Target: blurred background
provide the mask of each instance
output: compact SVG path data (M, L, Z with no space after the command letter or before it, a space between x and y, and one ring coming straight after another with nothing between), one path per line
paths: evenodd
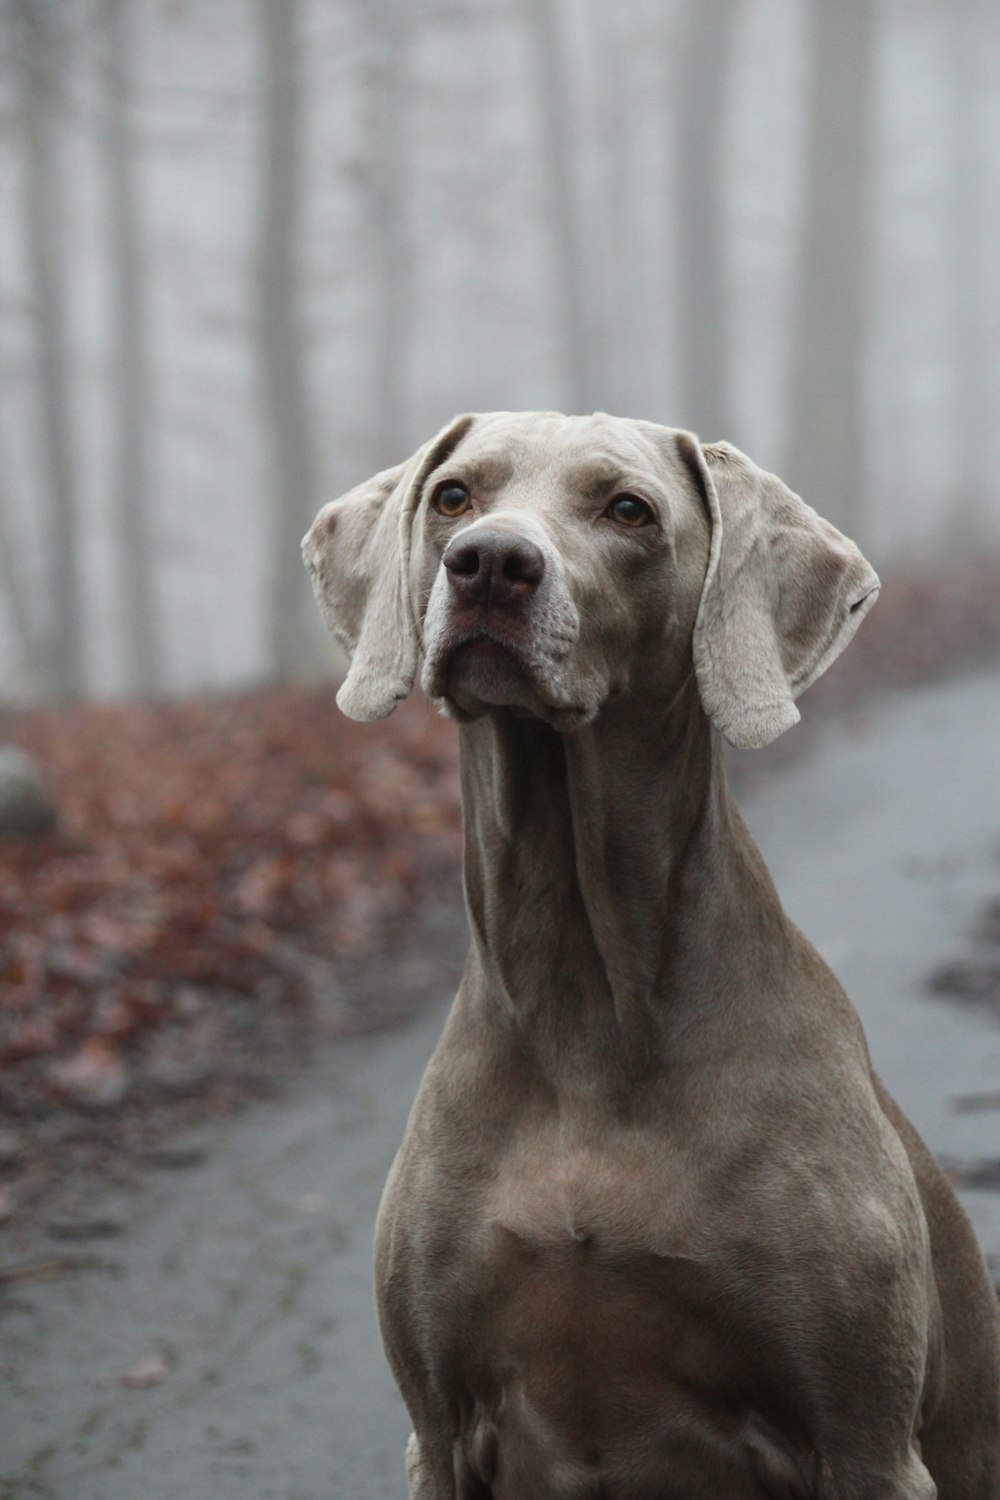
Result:
M759 756L732 756L731 776L790 913L830 962L862 1014L877 1067L951 1175L1000 1284L1000 495L1000 6L977 0L0 0L0 1393L0 1500L244 1500L387 1500L402 1493L406 1419L382 1354L371 1305L370 1236L382 1184L462 965L457 735L417 692L384 725L352 725L333 703L337 664L300 564L299 540L321 504L413 450L458 411L504 408L606 409L731 439L857 540L884 578L878 609L803 705L803 724Z
M1000 12L987 0L629 0L212 0L3 0L0 19L0 677L4 698L171 692L312 675L331 660L298 560L298 540L319 504L408 452L457 411L500 408L608 409L730 438L855 537L880 569L952 563L1000 543L1000 276Z

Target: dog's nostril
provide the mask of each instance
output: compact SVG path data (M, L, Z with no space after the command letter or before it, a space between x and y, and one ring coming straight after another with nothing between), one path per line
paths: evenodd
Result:
M521 541L511 549L504 561L502 571L505 578L512 582L523 582L534 585L540 581L544 573L545 564L542 552L530 542Z
M449 574L452 586L464 602L482 602L486 599L502 608L520 606L534 591L545 573L545 562L541 549L531 540L500 529L478 529L466 539L455 538L444 552L443 563Z
M480 554L475 546L470 544L457 548L449 549L443 560L449 571L460 576L473 576L478 573L480 566Z

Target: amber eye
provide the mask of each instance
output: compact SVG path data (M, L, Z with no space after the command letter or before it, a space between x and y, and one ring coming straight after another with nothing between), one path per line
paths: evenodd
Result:
M653 515L650 507L645 501L631 494L620 494L608 506L605 513L608 517L622 525L635 528L647 525L653 520Z
M470 507L470 495L463 485L455 482L444 482L434 493L432 499L433 508L445 518L455 518L461 515Z

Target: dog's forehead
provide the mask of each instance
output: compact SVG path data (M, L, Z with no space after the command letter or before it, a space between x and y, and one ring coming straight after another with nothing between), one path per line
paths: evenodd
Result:
M458 466L470 465L492 479L491 489L513 481L544 476L551 482L584 489L596 482L617 482L623 475L648 473L650 477L663 477L670 430L601 413L588 416L571 416L546 412L496 413L478 417L452 456Z

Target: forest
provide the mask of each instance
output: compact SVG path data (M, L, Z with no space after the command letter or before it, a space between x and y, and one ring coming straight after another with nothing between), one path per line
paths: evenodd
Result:
M762 752L726 752L727 774L787 910L858 1004L876 1068L950 1175L999 1285L1000 837L996 815L1000 665L1000 7L990 0L0 0L0 1311L10 1335L0 1370L6 1418L0 1500L373 1497L402 1494L407 1422L380 1349L371 1296L371 1233L386 1173L467 951L458 733L419 691L380 724L349 722L334 701L345 661L326 634L299 553L319 506L408 455L459 412L504 409L607 410L729 439L855 540L882 577L881 598L845 654L802 701L802 723Z
M364 0L3 0L0 21L0 689L2 701L154 694L317 678L335 666L302 574L297 542L319 504L409 451L458 410L607 409L730 438L858 540L883 573L982 560L999 543L1000 283L992 266L1000 228L1000 15L986 0L646 0Z

